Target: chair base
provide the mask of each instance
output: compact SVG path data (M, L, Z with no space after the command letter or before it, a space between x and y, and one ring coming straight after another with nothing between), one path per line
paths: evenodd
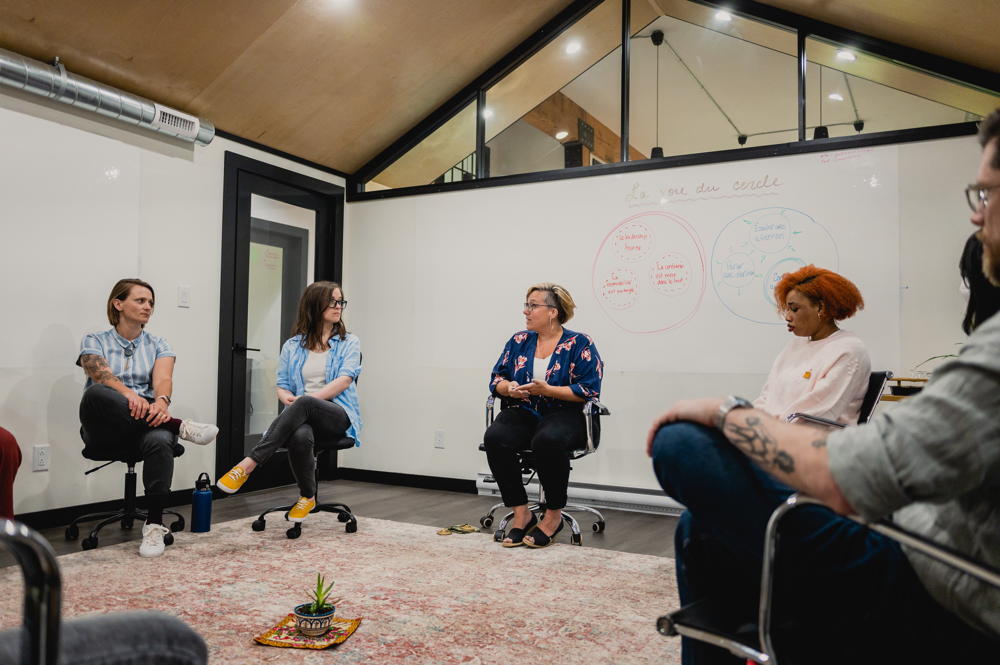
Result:
M145 523L148 516L146 511L134 508L130 510L123 510L115 512L92 513L75 518L65 529L65 538L69 541L76 540L79 536L79 523L100 520L91 530L88 536L84 538L81 544L83 551L96 548L99 542L98 535L101 529L115 522L121 522L121 529L128 530L133 528L135 522ZM171 532L178 532L183 530L185 526L184 516L172 510L163 510L164 516L171 515L176 518L169 526ZM171 545L173 541L172 533L164 536L164 545Z
M318 503L309 513L327 512L336 514L339 522L345 523L345 533L353 533L357 531L357 521L348 505L337 503ZM288 521L288 513L296 504L289 504L270 508L261 513L251 526L253 531L263 531L266 527L266 516L273 512L283 512L285 520ZM298 538L301 534L302 522L296 522L286 532L286 536L291 539Z
M570 529L571 544L582 546L582 535L580 525L572 513L579 512L589 513L596 518L592 525L592 530L596 533L602 533L605 529L605 519L601 512L592 507L579 504L567 504L562 510L562 519ZM506 536L506 526L514 514L511 510L500 522L494 534L494 540L500 543ZM493 513L500 508L505 508L504 504L500 502L491 507L487 514L480 518L480 524L485 528L491 527L494 520ZM529 510L541 516L545 510L544 504L536 502L529 504Z
M657 619L657 630L664 636L683 636L725 649L737 657L764 665L771 663L772 659L760 648L757 623L747 623L744 616L738 615L733 609L731 604L714 599L706 599L692 603Z

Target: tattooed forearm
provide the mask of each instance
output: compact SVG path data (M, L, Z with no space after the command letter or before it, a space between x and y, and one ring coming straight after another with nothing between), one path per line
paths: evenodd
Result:
M106 383L117 378L110 370L108 363L104 357L96 355L89 354L81 356L80 362L87 375L96 383Z
M811 445L816 448L821 448L826 447L827 444L826 437L825 437L812 441Z
M755 416L747 416L745 425L734 423L727 423L725 429L730 441L755 462L765 468L773 466L783 473L790 474L795 470L794 459L785 451L778 449L776 441L768 434L761 419Z

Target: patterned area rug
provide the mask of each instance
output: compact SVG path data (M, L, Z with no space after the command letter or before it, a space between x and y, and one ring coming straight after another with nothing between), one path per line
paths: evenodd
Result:
M134 542L59 557L64 583L64 617L131 609L158 609L180 617L198 631L209 644L212 663L350 663L427 665L537 663L545 665L679 663L679 638L661 638L654 629L655 617L678 606L672 559L559 544L543 550L501 548L488 534L438 536L432 527L359 517L359 532L348 535L332 515L316 515L306 523L299 540L286 539L284 520L271 519L265 532L251 532L249 518L215 525L209 534L180 533L162 558L140 559ZM307 601L306 592L319 571L336 580L335 595L343 597L336 610L339 617L364 619L356 633L343 644L321 652L256 645L251 639L283 618L295 604ZM0 570L0 628L15 626L21 621L21 573L16 566Z

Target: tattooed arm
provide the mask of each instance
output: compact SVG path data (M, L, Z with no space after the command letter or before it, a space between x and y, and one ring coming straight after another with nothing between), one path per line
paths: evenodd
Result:
M148 402L129 388L117 377L111 371L107 360L102 356L94 354L82 354L79 359L80 365L91 380L95 383L99 383L108 386L121 394L127 399L130 412L133 417L137 419L145 417L148 412L149 406Z
M853 513L853 509L841 492L830 471L826 445L827 430L779 421L762 411L755 409L735 409L727 415L723 432L728 440L756 464L782 482L822 501L841 514ZM676 421L691 421L710 427L714 426L713 420L723 399L719 397L680 401L654 422L647 438L647 453L651 455L653 438L661 426Z

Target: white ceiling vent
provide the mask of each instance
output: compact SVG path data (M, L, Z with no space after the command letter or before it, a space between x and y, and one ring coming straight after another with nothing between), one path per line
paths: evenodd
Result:
M169 133L188 140L193 140L199 135L200 123L197 118L168 107L154 103L155 113L154 117L150 124L151 127L163 133Z

